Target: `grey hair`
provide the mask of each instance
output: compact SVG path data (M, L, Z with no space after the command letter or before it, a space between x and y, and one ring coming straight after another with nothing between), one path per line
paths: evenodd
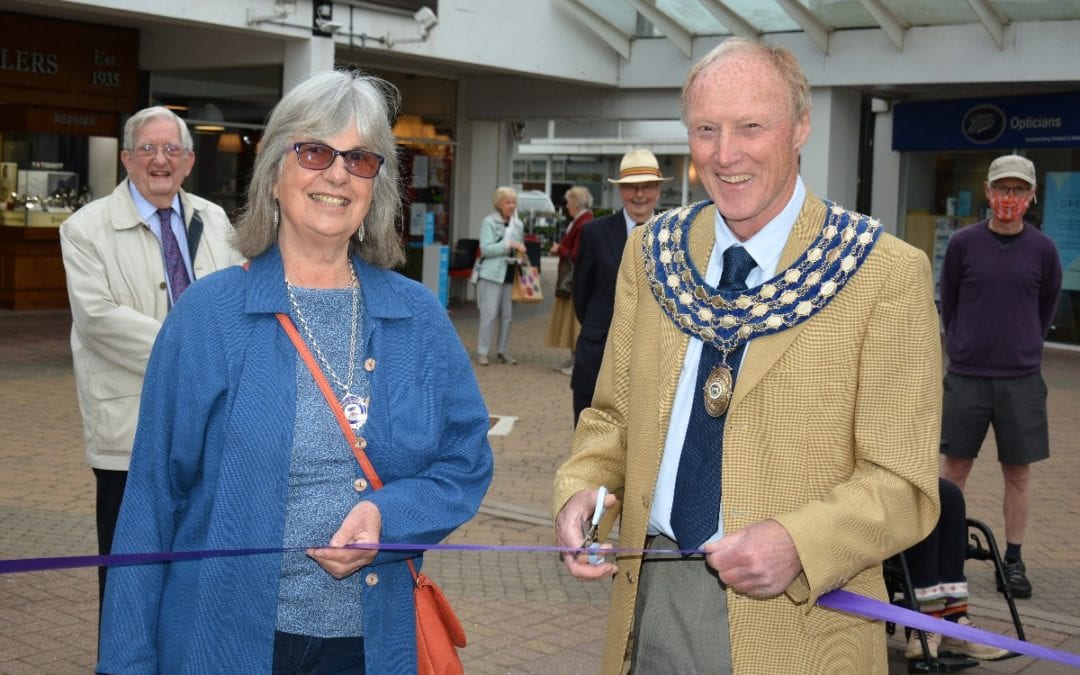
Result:
M573 186L565 192L564 199L568 202L574 202L579 208L587 210L591 208L593 203L593 196L586 186Z
M193 150L193 141L187 126L183 119L167 108L160 106L154 106L140 110L130 117L125 124L123 135L123 148L127 150L134 150L135 137L140 129L146 124L156 119L164 119L172 121L177 124L180 136L182 147L189 152Z
M732 37L723 41L693 65L687 76L682 89L681 98L682 120L686 123L689 92L699 75L710 66L724 59L735 56L751 56L760 58L772 65L788 89L793 119L798 120L809 114L812 106L810 87L804 71L795 54L786 48L747 38Z
M507 197L517 197L517 193L516 189L510 186L500 186L496 188L493 197L493 205L497 208L500 201Z
M271 113L260 144L247 193L247 202L237 222L232 241L235 248L248 259L258 256L276 242L278 232L274 222L279 208L273 194L285 161L296 161L291 146L299 140L331 138L352 129L357 131L366 148L383 156L385 161L374 181L371 206L363 222L355 225L364 228L363 241L350 237L350 248L368 263L381 268L393 268L405 263L404 247L396 226L401 207L397 147L391 124L399 112L400 94L395 86L384 80L358 71L334 70L314 74L287 92Z

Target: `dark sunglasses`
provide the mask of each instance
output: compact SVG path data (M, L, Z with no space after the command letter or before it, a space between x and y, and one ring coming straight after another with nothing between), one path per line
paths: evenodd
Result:
M366 150L358 149L342 151L321 143L309 142L300 142L294 144L293 148L296 153L299 166L311 170L324 170L332 165L336 157L340 155L343 159L345 169L352 175L366 179L373 179L378 173L385 160L383 156Z

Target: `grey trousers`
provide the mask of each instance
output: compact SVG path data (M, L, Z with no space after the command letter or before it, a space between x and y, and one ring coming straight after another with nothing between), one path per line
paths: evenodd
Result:
M490 350L496 318L500 319L500 327L498 341L497 353L503 354L507 353L512 311L511 292L513 286L509 283L498 283L483 279L479 279L477 285L477 300L479 320L477 354L487 356Z
M659 554L648 552L643 562L636 605L630 672L637 675L702 673L719 674L732 674L726 592L716 573L704 561L702 556L683 557L676 554ZM649 549L678 549L675 542L660 534L649 545Z

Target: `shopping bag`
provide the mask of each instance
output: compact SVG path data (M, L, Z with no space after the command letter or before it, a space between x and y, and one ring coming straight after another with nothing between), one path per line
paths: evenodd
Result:
M557 275L555 293L556 297L569 299L573 297L573 285L574 263L568 259L560 258Z
M539 269L530 265L527 258L523 256L520 264L515 265L515 270L511 298L514 303L537 303L542 302L543 298L540 280Z

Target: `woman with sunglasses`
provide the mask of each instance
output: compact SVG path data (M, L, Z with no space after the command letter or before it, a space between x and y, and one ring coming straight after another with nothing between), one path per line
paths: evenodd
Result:
M407 560L420 567L420 552L345 547L350 544L437 543L474 515L491 478L492 464L487 415L468 357L439 301L421 285L390 270L405 259L395 226L400 202L395 142L389 121L397 112L398 91L377 78L340 71L317 74L289 92L270 115L233 243L251 264L226 269L191 287L165 321L147 371L144 400L113 553L263 549L267 552L112 568L108 580L102 626L101 672L413 673L417 667L412 575ZM346 425L384 485L375 490L346 438ZM312 355L310 368L299 354L302 347ZM317 383L317 371L329 386L325 395Z

